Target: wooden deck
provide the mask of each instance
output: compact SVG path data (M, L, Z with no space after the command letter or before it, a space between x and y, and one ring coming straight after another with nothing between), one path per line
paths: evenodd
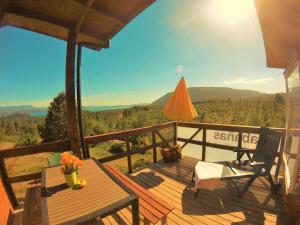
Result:
M229 182L221 182L218 188L213 191L200 190L197 198L193 198L193 193L186 188L190 183L194 164L197 161L186 156L180 163L172 164L165 164L161 162L150 166L132 174L130 177L135 181L159 197L175 207L175 210L168 215L168 224L178 224L182 225L193 224L279 224L289 225L290 221L283 204L281 193L277 194L273 194L270 190L267 182L262 178L258 179L250 188L248 192L240 200L237 196L237 192ZM103 219L103 224L131 224L131 215L129 211L125 209L117 214ZM245 181L240 181L241 186Z
M179 163L166 164L160 161L136 172L130 175L130 178L176 208L168 215L168 224L175 224L186 225L191 224L195 225L208 224L266 224L287 225L291 224L289 217L284 207L281 193L275 194L271 192L267 182L261 178L256 181L242 199L237 197L237 193L230 182L222 182L215 191L199 190L198 197L194 198L192 192L187 188L190 184L191 177L196 160L185 156ZM100 221L92 224L119 225L128 225L132 224L131 213L130 208L126 208L110 216L104 218ZM239 184L243 185L245 181L240 181ZM144 224L142 217L141 224Z

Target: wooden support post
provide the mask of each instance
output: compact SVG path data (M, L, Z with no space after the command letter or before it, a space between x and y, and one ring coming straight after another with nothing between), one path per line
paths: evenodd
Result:
M157 150L156 139L156 135L154 131L152 131L152 138L153 152L153 163L156 163L157 161Z
M132 173L132 164L131 155L128 155L127 158L128 168L128 172L129 174ZM129 141L130 140L126 140L126 151L129 153L131 149L131 145Z
M243 134L244 133L240 132L238 134L238 147L239 149L242 148L242 140Z
M203 128L203 136L202 140L203 138L202 143L203 141L202 150L202 161L205 161L206 157L206 128Z
M285 136L286 138L285 132L282 132L281 137L280 148L279 155L276 167L275 173L275 177L277 178L279 174L281 165L284 152L285 140Z
M81 94L81 61L82 49L81 45L78 45L77 50L77 60L76 73L77 77L76 81L77 101L77 108L78 120L80 139L81 145L83 158L90 158L89 150L86 145L84 137L84 130L82 118L82 113Z
M68 36L67 48L66 61L66 104L67 120L71 149L74 153L76 155L81 158L82 158L81 152L80 149L80 140L78 130L78 125L76 112L75 85L75 60L76 38L76 32L72 30L70 30Z
M174 141L173 139L173 144L176 145L177 144L177 140L178 132L177 134L178 131L177 126L177 122L174 122L174 128L173 137Z

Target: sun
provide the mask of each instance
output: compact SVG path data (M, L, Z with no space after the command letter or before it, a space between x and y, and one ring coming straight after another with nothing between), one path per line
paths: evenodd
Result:
M211 18L217 22L225 25L236 26L242 23L248 19L255 11L254 3L253 0L210 0L210 8L209 13L210 18Z

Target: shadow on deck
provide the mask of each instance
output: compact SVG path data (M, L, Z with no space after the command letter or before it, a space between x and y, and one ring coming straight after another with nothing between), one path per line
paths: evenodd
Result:
M187 187L191 185L191 181L193 170L197 160L189 157L184 157L181 161L176 163L166 164L161 161L155 164L150 165L130 175L130 178L176 208L170 214L169 212L167 221L169 225L176 224L184 225L193 224L193 225L204 224L282 224L286 225L291 224L289 217L285 209L281 192L276 194L272 193L266 181L262 178L258 178L243 197L238 199L236 191L230 182L223 182L213 191L209 191L202 189L199 190L198 197L195 199L193 193ZM103 218L102 221L94 222L91 224L102 224L109 225L116 224L127 225L132 224L130 208L126 208L110 216ZM241 180L238 185L242 185L246 182ZM143 224L143 218L141 218L141 224Z
M169 224L290 224L288 215L285 209L281 193L275 194L271 192L267 182L262 178L258 178L241 200L237 197L237 193L233 186L230 182L223 182L213 191L199 190L198 197L194 198L193 193L186 188L191 185L192 173L197 160L189 157L184 157L180 162L176 163L166 164L161 161L142 170L131 175L132 179L164 200L175 206L175 210L169 214L168 219ZM243 185L245 181L240 180L238 184Z

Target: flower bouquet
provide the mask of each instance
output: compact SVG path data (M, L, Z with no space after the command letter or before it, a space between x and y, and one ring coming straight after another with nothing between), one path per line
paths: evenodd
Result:
M173 162L181 158L181 149L180 145L176 144L178 145L171 146L170 148L162 148L161 150L161 154L163 158L164 162L168 163L169 162Z
M69 187L74 187L77 183L77 179L78 169L83 165L83 161L81 160L77 157L67 152L65 152L61 154L61 160L60 162L61 166L61 170L65 177L66 182Z

